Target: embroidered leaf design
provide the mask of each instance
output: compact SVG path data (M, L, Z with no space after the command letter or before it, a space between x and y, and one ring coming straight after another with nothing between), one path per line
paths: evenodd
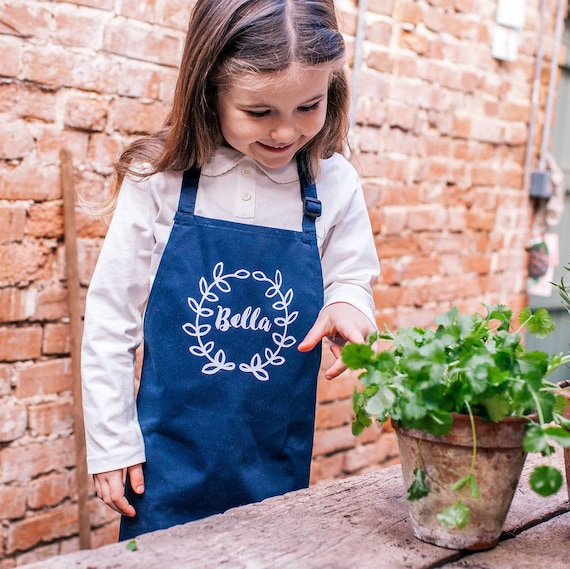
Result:
M209 354L213 349L215 344L214 341L209 341L203 346L203 350L204 354L205 355Z
M227 293L231 292L231 287L229 283L225 280L219 280L215 283L218 289L225 293Z
M187 299L189 307L195 312L198 313L200 312L199 306L197 302L194 298L190 297L187 298Z
M211 325L207 324L204 324L197 327L197 331L196 335L199 336L203 336L209 333L211 329Z
M245 279L249 277L250 275L249 271L248 271L244 269L240 269L234 273L234 276L239 279Z
M279 288L280 288L282 284L282 275L281 271L277 270L275 276L275 283L278 289Z
M291 323L295 322L299 314L298 310L290 313L287 322L287 324L291 324Z
M198 357L202 357L206 355L207 355L204 349L200 346L192 346L189 348L189 352L193 355Z
M281 346L284 348L288 348L292 346L296 343L296 341L295 337L291 336L289 336L282 342Z
M257 368L252 370L252 374L253 374L255 378L261 381L265 381L269 380L270 377L268 373L265 369L257 369Z
M265 293L266 298L272 298L276 296L279 292L278 288L272 286L268 288Z
M272 338L273 342L279 346L282 344L283 340L283 335L278 332L275 332L272 334Z
M291 289L289 289L285 295L284 298L285 305L288 306L291 302L293 298L293 290Z
M191 323L185 323L182 327L185 333L189 335L195 337L199 334L196 333L196 327Z
M223 275L223 262L218 262L215 266L213 270L213 274L214 280L216 280L220 279Z
M270 363L275 366L283 365L285 362L285 358L282 356L277 356L273 358Z
M205 296L208 294L208 285L206 280L203 276L199 281L199 288L202 295Z
M199 316L204 317L210 317L214 315L214 311L211 309L206 307L202 307L199 311Z
M254 271L252 274L253 278L258 281L264 281L266 278L264 273L260 271Z

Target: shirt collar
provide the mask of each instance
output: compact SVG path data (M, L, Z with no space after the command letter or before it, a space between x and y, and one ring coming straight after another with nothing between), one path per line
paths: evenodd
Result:
M239 165L248 163L254 165L267 175L273 181L279 184L287 184L299 181L296 160L293 160L284 166L277 168L266 168L242 153L230 147L218 147L214 155L201 169L201 174L211 177L215 177L223 175Z

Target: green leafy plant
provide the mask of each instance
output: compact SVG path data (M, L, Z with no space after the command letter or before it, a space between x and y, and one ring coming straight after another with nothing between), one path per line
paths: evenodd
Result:
M451 487L460 494L457 502L437 515L440 522L451 527L465 527L469 519L469 510L461 500L462 493L468 491L473 498L479 497L479 489L474 472L477 450L474 417L496 422L512 416L529 418L523 444L525 450L548 456L554 452L556 444L566 447L570 446L570 422L562 416L566 399L556 394L557 386L546 379L553 370L570 361L570 354L549 355L541 351L527 351L522 342L522 333L524 329L540 338L546 337L554 328L554 321L545 309L532 310L525 308L518 316L519 328L511 331L512 311L504 305L485 306L486 314L462 315L456 307L436 318L434 330L414 327L401 328L395 334L390 331L373 333L365 344L349 344L343 349L342 358L348 368L363 371L359 377L360 387L355 390L353 398L355 417L352 427L354 435L358 435L374 421L385 422L390 418L400 427L426 431L436 436L446 435L451 429L454 413L466 414L470 417L474 441L471 465L468 472ZM562 485L562 475L556 468L547 465L536 467L530 478L531 488L546 497L556 492ZM430 493L424 470L420 466L414 473L415 478L407 493L407 500L418 500ZM380 352L375 349L378 340L387 341L391 347Z

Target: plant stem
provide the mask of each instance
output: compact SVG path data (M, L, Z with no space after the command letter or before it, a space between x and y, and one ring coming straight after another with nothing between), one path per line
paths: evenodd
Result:
M475 466L477 451L477 443L476 430L474 418L473 413L471 407L468 402L465 402L469 415L472 432L473 443L472 452L472 459L468 475L469 476L473 474Z

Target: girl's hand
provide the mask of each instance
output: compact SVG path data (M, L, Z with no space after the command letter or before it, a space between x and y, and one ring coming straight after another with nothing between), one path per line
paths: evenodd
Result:
M364 343L368 335L375 330L373 323L359 310L350 304L342 302L327 305L321 312L315 323L302 342L298 346L298 351L307 352L314 348L323 337L328 337L332 343L330 348L337 361L325 372L326 379L333 379L347 369L341 358L341 350L345 343Z
M118 469L116 470L99 473L93 475L97 496L101 499L111 508L121 514L133 518L136 514L134 507L129 503L124 494L124 469ZM140 494L144 493L144 479L143 475L142 464L137 464L127 468L132 488L135 493Z

